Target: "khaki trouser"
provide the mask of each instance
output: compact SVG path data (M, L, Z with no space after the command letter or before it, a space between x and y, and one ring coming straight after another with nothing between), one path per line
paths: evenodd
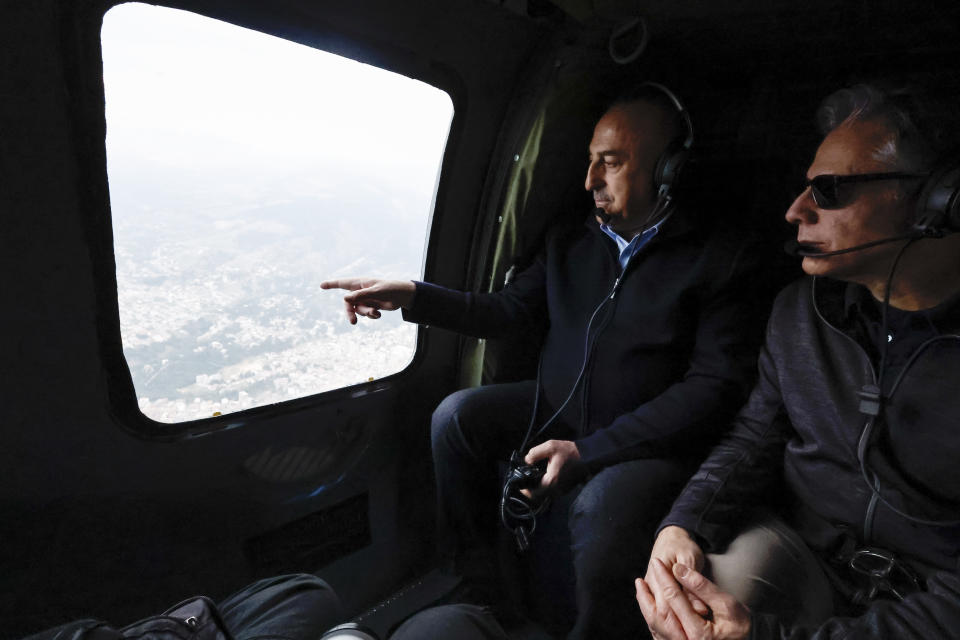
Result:
M786 626L814 626L829 618L833 611L833 590L816 557L797 534L780 520L769 518L747 528L732 541L725 552L720 554L707 554L707 574L721 589L730 593L753 611L776 614Z

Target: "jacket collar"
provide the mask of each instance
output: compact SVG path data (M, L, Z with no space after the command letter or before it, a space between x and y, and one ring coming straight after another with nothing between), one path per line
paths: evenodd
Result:
M683 236L693 232L697 229L690 217L683 209L678 209L674 211L669 220L665 222L651 242L660 242L662 238L673 238ZM592 232L602 237L606 238L594 216L591 211L587 216L584 222L585 226Z

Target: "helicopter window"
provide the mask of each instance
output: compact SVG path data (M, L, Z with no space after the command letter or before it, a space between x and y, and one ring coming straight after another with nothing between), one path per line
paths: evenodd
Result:
M416 329L394 315L352 327L345 322L338 292L319 290L321 280L342 275L409 277L420 274L442 157L454 110L448 93L420 81L306 46L185 11L129 2L106 12L101 33L106 108L108 169L122 344L142 413L157 421L171 423L199 419L293 399L394 374L410 365L416 346Z

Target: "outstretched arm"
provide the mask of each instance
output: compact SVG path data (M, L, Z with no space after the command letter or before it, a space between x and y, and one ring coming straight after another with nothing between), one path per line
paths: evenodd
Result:
M416 290L414 282L406 280L389 280L370 278L345 278L324 281L320 285L322 289L342 289L351 292L344 296L346 314L351 324L356 324L358 315L374 319L380 318L382 310L392 311L401 308L411 308Z
M383 310L402 309L404 321L426 324L476 337L495 338L510 335L517 331L541 331L545 318L545 274L542 254L533 264L518 275L512 283L501 291L493 293L464 292L425 282L368 278L348 278L327 280L321 283L322 289L342 289L350 292L344 296L346 314L351 324L356 324L358 315L377 320Z

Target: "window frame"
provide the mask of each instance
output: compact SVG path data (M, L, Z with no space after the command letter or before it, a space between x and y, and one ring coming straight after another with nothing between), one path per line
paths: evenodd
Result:
M106 129L101 37L103 17L113 7L136 0L83 0L66 8L61 18L66 44L62 50L64 72L70 86L75 78L77 86L72 87L71 126L77 152L78 195L91 260L96 296L96 319L109 413L117 427L148 440L173 441L197 437L294 414L388 390L415 376L423 365L430 342L430 332L423 325L417 328L416 346L410 363L402 370L382 378L231 413L174 423L156 421L140 411L135 388L122 347L111 205L106 163ZM431 211L428 216L421 271L429 275L434 262L440 210L449 181L450 166L459 144L464 117L464 85L459 76L445 65L381 43L374 43L340 33L326 25L305 26L288 15L244 2L225 10L201 0L149 4L181 10L281 38L419 80L447 93L452 104L453 116L442 157Z

